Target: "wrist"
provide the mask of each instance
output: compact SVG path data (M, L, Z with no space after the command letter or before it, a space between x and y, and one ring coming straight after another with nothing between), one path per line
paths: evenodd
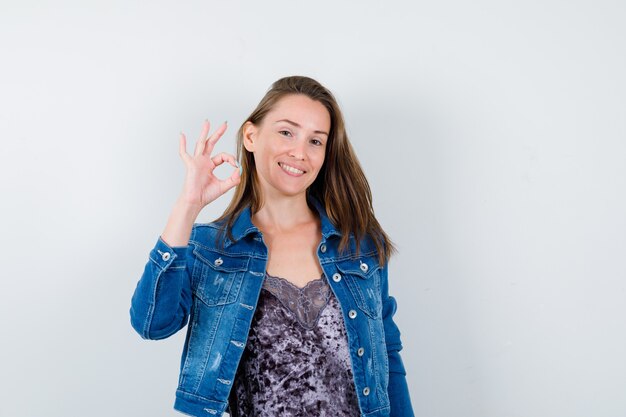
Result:
M199 204L191 203L185 200L183 197L179 197L175 203L174 210L184 214L193 216L194 220L201 211L203 207Z

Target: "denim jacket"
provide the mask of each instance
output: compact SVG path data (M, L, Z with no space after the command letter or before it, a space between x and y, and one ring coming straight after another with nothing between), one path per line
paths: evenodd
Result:
M145 339L163 339L175 333L189 323L181 360L180 373L174 409L193 416L220 416L228 409L228 398L238 365L247 341L248 333L265 275L268 256L261 232L252 224L250 209L246 208L235 221L232 229L233 241L220 232L220 224L194 223L188 245L183 247L171 247L159 237L150 254L131 301L130 316L132 327ZM354 380L362 417L394 416L411 417L413 413L406 381L406 372L399 352L402 348L399 330L392 318L396 310L396 300L388 295L387 264L380 268L374 244L369 240L363 239L360 252L356 256L354 237L350 241L350 249L342 254L338 252L340 232L333 226L319 202L311 200L321 219L322 238L317 249L317 256L331 288L341 306L346 330Z

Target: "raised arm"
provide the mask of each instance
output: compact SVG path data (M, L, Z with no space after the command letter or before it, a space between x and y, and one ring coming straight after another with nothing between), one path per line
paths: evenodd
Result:
M235 170L230 177L223 180L216 177L213 173L214 169L223 163L228 162L235 167L239 167L234 156L224 153L211 157L211 153L217 141L226 129L226 123L222 124L212 135L208 136L210 125L206 120L192 156L187 153L185 135L181 133L178 152L186 167L186 174L183 190L175 204L164 230L151 251L143 272L132 297L130 311L131 325L144 339L163 339L175 333L187 323L191 306L191 255L189 251L189 241L193 232L193 225L202 208L222 195L240 182L240 170Z

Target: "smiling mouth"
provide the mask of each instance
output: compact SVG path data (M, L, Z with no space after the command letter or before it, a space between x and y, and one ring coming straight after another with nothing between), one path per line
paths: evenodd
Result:
M306 171L303 171L285 164L283 163L279 163L279 166L285 171L289 173L299 175L304 173Z

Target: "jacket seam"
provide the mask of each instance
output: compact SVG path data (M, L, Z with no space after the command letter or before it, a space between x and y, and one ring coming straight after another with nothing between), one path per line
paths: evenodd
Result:
M218 315L218 320L212 330L211 338L211 342L207 349L209 353L212 351L215 340L215 335L220 324L222 320L222 316L225 308L225 304L220 306L221 310ZM197 384L194 388L194 392L198 392L199 389L206 373L207 368L210 357L208 353L206 359L203 365L202 374L199 376ZM217 368L221 368L223 357L220 352L221 357L220 362Z
M189 241L197 247L206 250L226 256L245 257L253 258L258 259L267 259L267 257L258 254L258 252L235 252L222 250L215 247L210 247L196 241Z
M145 339L150 339L149 328L152 321L153 316L156 303L156 294L160 278L164 271L163 267L162 269L155 261L156 266L159 271L155 279L154 286L152 293L152 297L148 309L144 323L144 327L143 331Z
M177 388L177 393L180 393L186 396L190 396L201 400L212 402L221 403L223 404L225 402L215 399L208 398L200 395L195 394L188 391L183 390L179 388L178 390Z

